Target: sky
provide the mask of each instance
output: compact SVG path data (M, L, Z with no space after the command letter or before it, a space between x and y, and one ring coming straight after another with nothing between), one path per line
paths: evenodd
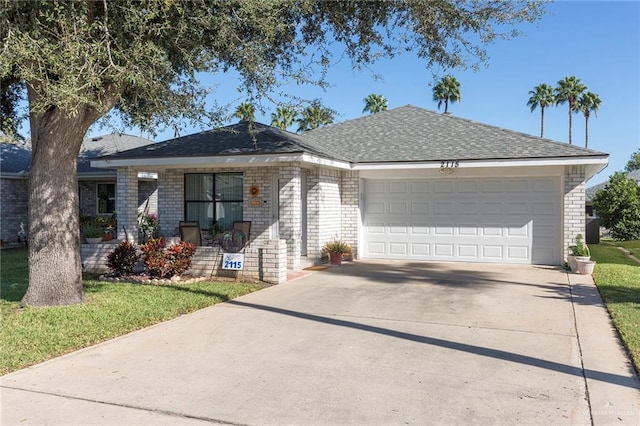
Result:
M547 12L537 24L520 24L521 36L507 41L499 40L487 46L488 62L478 70L456 70L426 69L423 61L410 53L374 64L372 70L383 78L375 78L371 71L354 71L346 59L330 67L327 79L331 85L326 89L295 86L282 88L308 99L320 98L323 104L337 111L336 123L363 116L364 98L371 93L382 94L387 98L389 109L409 104L437 111L437 103L431 99L435 72L438 78L447 73L454 75L461 84L461 102L449 106L449 112L460 117L511 130L540 136L540 109L531 112L527 104L530 90L542 82L554 86L566 76L575 76L603 100L596 117L592 114L589 123L589 148L610 154L608 167L589 181L587 187L605 181L613 172L622 170L631 156L640 146L640 2L584 1L560 1L546 5ZM219 105L230 105L232 110L244 99L237 89L237 76L230 74L202 77L203 85L217 85L212 97ZM545 138L568 143L568 105L545 108ZM576 113L573 117L573 144L584 147L584 116ZM256 112L256 120L269 125L274 107L264 103L265 113ZM174 137L173 130L157 133L154 140L161 141ZM193 128L180 133L184 135L202 130Z

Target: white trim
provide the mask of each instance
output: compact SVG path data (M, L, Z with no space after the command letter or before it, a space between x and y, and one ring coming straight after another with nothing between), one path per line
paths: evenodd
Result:
M348 170L353 170L353 164L345 161L336 160L332 160L307 154L302 154L302 161L305 162L323 166L341 169Z
M506 159L484 160L457 160L459 165L457 168L461 169L469 167L477 168L490 167L512 167L531 166L580 165L595 164L605 166L608 162L607 157L598 156L600 157L567 157L548 159L530 159L516 160ZM357 163L353 165L353 170L378 170L401 169L441 169L441 161L429 161L427 162L390 162L368 163Z
M351 167L350 163L342 161L323 158L314 155L303 153L295 154L272 155L274 154L231 156L189 157L117 159L91 160L91 166L101 168L131 167L140 168L144 167L165 168L186 168L214 166L222 166L226 165L240 167L245 166L260 166L271 163L305 162L323 166L349 170Z
M298 153L294 154L261 154L255 155L192 157L117 159L91 160L92 167L103 168L134 167L139 169L148 167L161 168L180 168L232 166L238 167L257 166L273 163L303 162L321 166L346 170L366 170L441 169L441 161L396 162L350 163L346 161L328 159L306 153ZM605 166L608 162L608 156L586 156L584 157L563 157L542 159L538 158L522 159L458 160L459 168L489 168L502 167L588 165Z

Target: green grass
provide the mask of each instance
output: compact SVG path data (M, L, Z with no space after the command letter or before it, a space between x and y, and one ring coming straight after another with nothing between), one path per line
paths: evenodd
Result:
M636 254L640 253L640 241L616 242L603 240L601 244L590 246L592 260L597 261L593 277L605 303L638 371L640 371L640 264L623 255L616 247L621 245Z
M611 244L617 246L622 247L628 250L636 257L640 258L640 240L636 240L632 241L616 242L610 241L612 242L606 241L605 244Z
M21 306L19 302L27 288L27 253L25 249L15 250L5 250L1 251L0 290L0 313L2 320L0 331L0 375L139 329L257 290L264 286L254 284L202 282L169 286L159 286L103 282L96 280L84 280L84 286L87 302L81 305L39 308Z

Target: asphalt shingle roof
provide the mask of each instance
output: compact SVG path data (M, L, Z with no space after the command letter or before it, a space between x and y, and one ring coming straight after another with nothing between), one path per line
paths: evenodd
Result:
M0 173L8 173L12 174L29 171L31 158L31 149L30 145L9 143L0 143Z
M91 167L90 161L98 157L145 146L154 145L153 141L145 138L122 134L115 133L92 138L88 138L83 141L78 161L78 173L104 173L105 169Z
M250 123L245 121L235 124L173 139L151 145L109 155L108 159L134 159L139 158L198 157L273 154L308 153L335 159L341 159L340 155L329 152L322 146L310 145L299 135L277 128L259 123Z
M305 140L315 146L320 146L340 156L356 163L379 162L436 161L443 160L476 160L575 157L607 155L600 152L476 122L451 115L439 113L410 105L313 130L301 135Z
M78 174L94 173L105 174L106 170L101 168L92 168L89 161L94 158L137 147L154 143L151 140L144 138L123 134L115 133L96 137L84 139L78 161ZM13 174L23 172L28 172L30 168L31 158L31 146L28 142L24 144L14 144L4 143L0 144L0 172Z

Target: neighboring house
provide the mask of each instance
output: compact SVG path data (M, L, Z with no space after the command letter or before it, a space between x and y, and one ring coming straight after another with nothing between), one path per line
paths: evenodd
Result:
M99 156L139 147L153 143L150 139L121 134L110 134L84 140L78 162L78 178L80 214L87 215L102 215L109 216L117 210L116 199L116 171L91 167L90 159ZM0 144L0 192L1 196L0 211L0 237L5 242L16 242L20 233L28 231L28 180L31 157L31 147L28 141L24 144L14 144L6 143ZM157 174L141 173L138 180L138 209L153 213L157 213Z
M587 216L592 217L597 216L597 212L594 211L593 202L593 198L599 189L603 189L607 185L608 181L596 185L586 189L585 196L585 211ZM640 169L638 170L634 170L628 173L627 172L627 177L636 181L640 187Z
M198 220L204 229L216 224L228 227L235 220L251 220L252 248L286 243L286 266L293 270L320 259L324 243L337 237L351 244L357 258L543 264L560 265L575 235L584 232L584 184L607 164L608 154L523 134L412 106L405 106L297 135L258 123L241 123L122 152L94 160L94 167L116 168L118 173L119 220L126 226L133 226L137 206L125 200L136 199L136 173L158 171L158 211L162 231L175 230L181 220Z

